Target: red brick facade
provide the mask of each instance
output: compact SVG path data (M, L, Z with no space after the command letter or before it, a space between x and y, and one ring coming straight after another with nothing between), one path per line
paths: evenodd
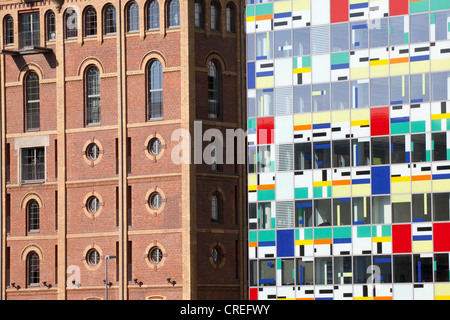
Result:
M210 0L202 0L204 24L202 28L194 27L194 0L179 0L180 27L168 27L169 0L158 0L160 28L146 31L147 7L151 1L136 0L139 10L139 30L126 33L128 5L133 1L65 1L59 12L53 1L39 1L27 4L17 0L0 1L1 36L0 75L2 122L3 179L2 184L2 298L10 299L105 299L105 264L108 264L108 299L245 299L245 206L244 167L227 163L217 173L207 164L174 164L170 155L179 142L171 140L172 132L181 128L189 130L193 136L194 121L202 121L203 132L209 128L238 129L245 125L245 106L242 94L243 54L242 29L242 2L237 0L216 0L220 10L220 31L210 29ZM147 122L148 80L148 64L155 59L161 63L163 71L163 118ZM85 37L80 25L77 38L66 39L64 35L67 8L75 8L81 26L84 22L83 12L87 6L93 6L97 14L97 36ZM100 125L86 125L87 81L86 70L95 65L100 73ZM29 131L26 126L26 79L29 72L35 72L39 78L39 131ZM34 54L23 54L21 16L28 10L39 11L40 43ZM212 59L219 65L221 110L220 120L208 119L208 62ZM38 181L24 181L23 149L44 147L45 153L45 178ZM116 8L117 28L121 25L123 31L110 35L104 35L105 21L104 7L110 3ZM39 227L31 230L29 202L34 199L39 205ZM56 40L46 40L48 10L54 11ZM213 194L220 195L219 222L211 222L211 198ZM161 153L156 157L147 152L148 142L156 136L162 143ZM227 32L227 5L233 6L236 31ZM7 20L10 15L14 22L14 44L6 44ZM87 159L86 148L93 141L99 146L98 160ZM156 210L147 204L155 191L161 195L161 207ZM93 214L87 208L91 195L99 199L98 210ZM86 257L92 248L98 251L99 259L91 266ZM158 263L151 262L150 251L157 246L162 254ZM34 253L38 256L38 272L33 272L30 258ZM212 250L215 246L222 255L216 264L212 258ZM106 255L115 255L117 259L105 260ZM177 284L168 283L168 277Z

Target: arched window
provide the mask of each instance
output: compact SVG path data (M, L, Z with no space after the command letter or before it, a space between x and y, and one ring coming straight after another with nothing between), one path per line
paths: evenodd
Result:
M221 223L221 198L219 194L215 193L211 196L211 222L214 223Z
M195 0L194 9L194 19L195 27L198 28L202 28L204 27L203 8L202 0Z
M147 7L147 29L150 30L159 29L160 25L159 12L159 6L158 1L154 0L150 2L150 3Z
M46 15L46 40L51 41L55 40L56 38L56 31L55 18L55 14L53 11L49 11Z
M100 78L100 74L99 69L95 66L90 66L86 73L86 124L89 125L96 124L100 124Z
M219 119L220 117L220 72L216 64L211 60L208 65L208 94L209 116L210 119Z
M14 21L12 17L13 16L7 15L4 20L5 40L5 45L10 45L14 44Z
M128 5L126 13L127 21L127 31L130 32L138 31L139 29L139 7L137 3L133 1Z
M105 32L106 35L111 34L115 34L116 32L116 11L115 7L111 4L108 4L104 10Z
M157 60L155 60L150 63L148 71L148 120L157 119L163 117L163 77L162 64Z
M39 257L37 253L33 251L28 254L27 259L27 271L28 275L27 282L28 286L30 286L39 285L40 281L40 276Z
M92 7L88 7L85 12L84 15L84 24L85 36L90 37L88 36L93 36L97 35L97 15L96 10Z
M212 0L210 7L210 20L211 30L219 30L220 26L220 10L218 4L213 1Z
M39 130L40 126L40 102L39 83L39 79L38 75L34 72L30 72L26 77L25 89L26 91L26 131L32 131Z
M228 4L226 8L226 28L227 32L231 33L235 33L236 32L235 9L233 5L232 4Z
M180 8L179 1L177 0L172 0L169 2L168 9L168 27L176 27L180 26Z
M30 200L27 205L27 209L28 227L28 231L38 231L39 229L39 203L35 200Z
M39 220L40 214L40 210L38 202L35 200L30 200L27 205L26 209L27 211L28 231L38 231L40 227L40 218Z
M76 38L78 35L78 17L76 12L73 8L69 8L66 10L64 22L65 20L65 38L67 39Z

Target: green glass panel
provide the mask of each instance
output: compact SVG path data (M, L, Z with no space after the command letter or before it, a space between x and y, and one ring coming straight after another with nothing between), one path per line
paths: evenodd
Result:
M275 190L259 190L258 193L258 200L261 201L266 201L275 200Z
M333 231L333 238L336 239L351 238L352 234L351 231L351 227L340 227L338 228L334 228Z
M256 6L256 16L264 15L273 14L273 5L272 3L269 3L265 4L261 4Z
M404 134L409 133L409 122L402 122L400 123L392 123L391 126L391 134Z
M429 9L429 1L427 0L424 0L420 1L410 2L410 13L414 13L427 12Z
M258 237L260 242L271 241L275 241L276 239L276 235L275 230L268 230L264 231L259 231L258 233Z
M309 198L308 195L308 188L306 187L304 188L295 188L295 199L304 199Z
M426 122L424 121L415 121L411 122L411 133L415 133L424 132L426 131Z
M317 239L331 239L332 237L332 228L315 228L314 231L314 238Z
M360 238L364 238L371 237L371 227L369 226L358 226L357 229L357 237Z

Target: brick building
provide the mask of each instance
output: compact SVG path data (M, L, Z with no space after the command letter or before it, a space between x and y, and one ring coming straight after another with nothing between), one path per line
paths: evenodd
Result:
M242 86L245 66L241 0L223 0L49 1L3 0L0 4L0 88L2 127L2 182L1 295L3 299L195 299L242 299L246 297L245 280L245 167L237 164L175 163L172 159L181 143L171 135L181 128L193 134L196 120L201 122L203 132L211 128L238 130L246 123Z

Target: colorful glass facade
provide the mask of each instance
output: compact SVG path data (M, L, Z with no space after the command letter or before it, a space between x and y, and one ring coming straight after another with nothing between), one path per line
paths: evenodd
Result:
M246 0L248 124L249 274L249 299L450 299L450 0Z

